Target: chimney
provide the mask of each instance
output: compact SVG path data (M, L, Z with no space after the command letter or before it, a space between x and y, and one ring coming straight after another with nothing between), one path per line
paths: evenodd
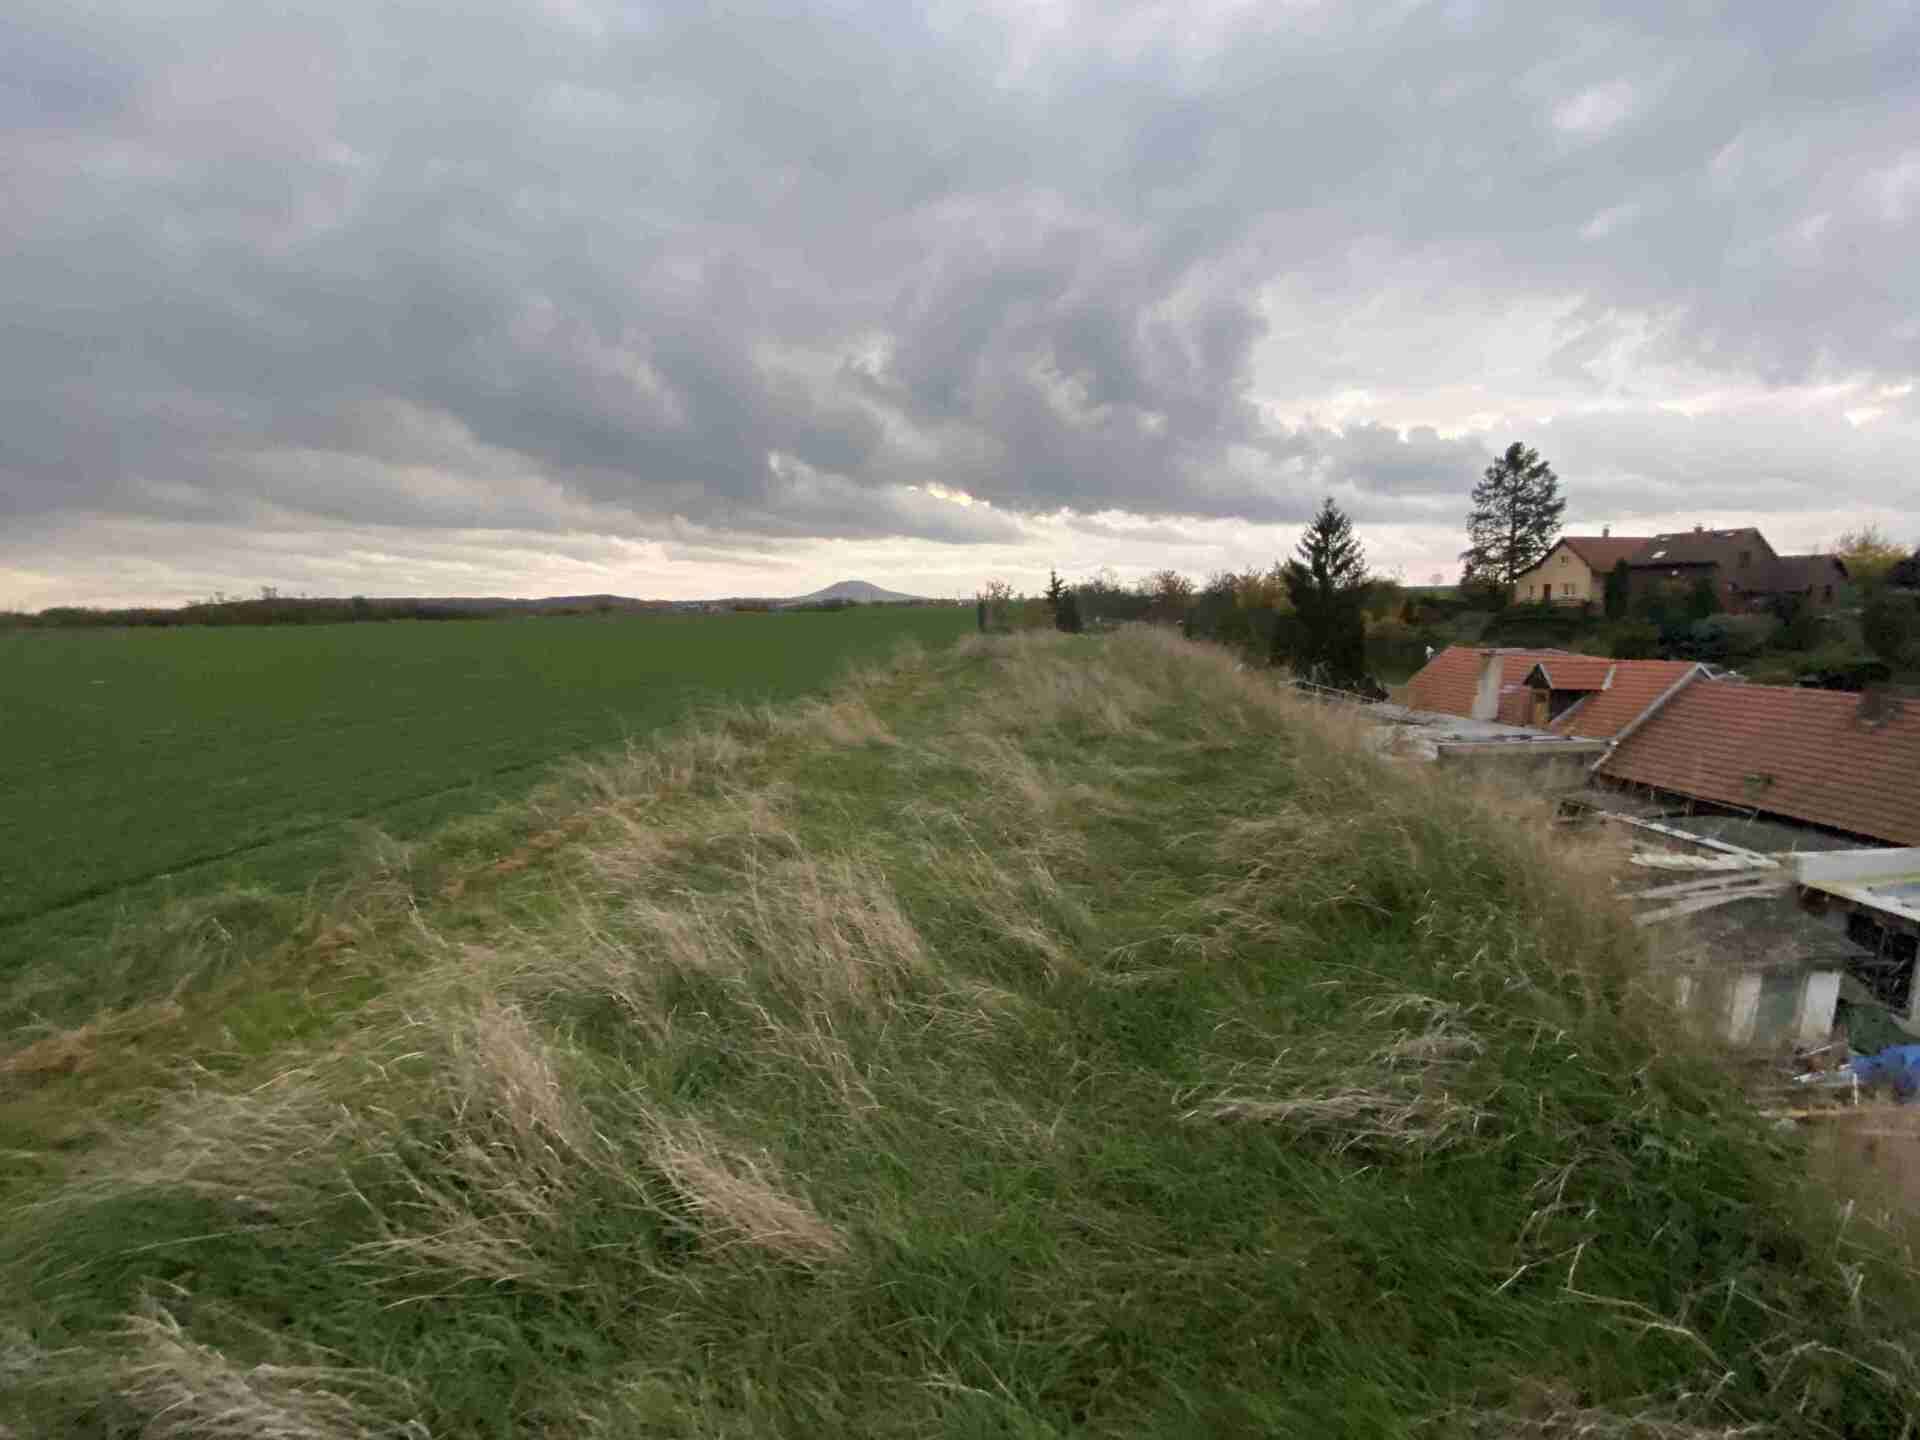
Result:
M1860 695L1855 717L1857 723L1869 729L1880 729L1901 715L1904 707L1899 693L1880 686L1869 686Z
M1610 538L1610 525L1603 525L1602 532L1602 538Z
M1694 533L1699 534L1704 532L1704 526L1697 524L1693 527Z

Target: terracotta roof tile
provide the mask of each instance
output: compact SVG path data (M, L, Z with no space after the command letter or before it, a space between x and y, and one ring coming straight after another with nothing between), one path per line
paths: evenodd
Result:
M1431 660L1407 682L1407 704L1414 709L1461 715L1471 715L1485 653L1473 647L1449 646Z
M1523 686L1510 686L1502 691L1498 699L1495 719L1501 723L1518 726L1527 726L1532 722L1532 692Z
M1488 656L1499 655L1502 668L1499 690L1521 683L1533 664L1542 659L1567 658L1567 652L1555 650L1529 650L1450 646L1439 654L1410 679L1407 686L1407 703L1411 708L1471 717L1479 689L1482 668Z
M1597 536L1562 536L1560 542L1575 552L1596 574L1604 575L1620 560L1629 558L1653 537Z
M1862 696L1801 688L1749 685L1702 679L1687 684L1607 757L1600 770L1611 778L1737 807L1748 808L1900 844L1920 845L1920 700L1892 701L1892 715L1875 724L1862 717Z
M1591 695L1572 709L1556 718L1550 726L1555 732L1588 739L1611 739L1639 717L1687 673L1705 670L1693 661L1621 660L1612 662L1611 680L1606 689Z

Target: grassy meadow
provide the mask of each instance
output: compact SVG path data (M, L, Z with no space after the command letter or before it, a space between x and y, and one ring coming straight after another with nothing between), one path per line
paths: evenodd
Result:
M1036 635L906 650L816 699L729 708L569 765L526 796L407 844L375 845L293 934L259 948L222 921L237 956L203 978L205 912L180 922L172 950L84 1024L20 1035L0 1061L0 1420L20 1436L160 1437L1067 1436L1809 1437L1910 1435L1920 1406L1912 1254L1890 1214L1807 1186L1799 1142L1769 1128L1651 997L1641 936L1613 897L1614 850L1549 828L1542 813L1367 751L1345 726L1210 649L1137 627L1102 639Z
M970 610L873 608L830 613L663 616L283 627L0 631L0 978L49 952L81 956L121 924L140 925L165 900L244 884L299 890L351 849L358 829L407 838L525 791L556 758L643 735L699 704L789 697L824 685L844 664L886 653L904 638L941 645L973 625Z

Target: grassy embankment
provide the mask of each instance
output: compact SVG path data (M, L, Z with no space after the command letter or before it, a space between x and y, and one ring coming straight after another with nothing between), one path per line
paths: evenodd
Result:
M1 1253L0 1413L23 1433L58 1435L1329 1435L1901 1435L1917 1404L1909 1271L1890 1237L1801 1194L1794 1144L1771 1133L1645 998L1637 937L1609 896L1608 855L1359 749L1340 726L1200 647L1129 631L1103 641L1028 636L865 672L824 702L733 713L594 765L457 838L389 854L256 972L182 992L170 1011L47 1040L6 1081L68 1148L17 1173ZM247 1059L224 1037L268 984L315 1017L301 1040ZM140 1123L74 1127L74 1097L112 1092ZM150 1078L155 1030L168 1031L176 1074L144 1100L114 1077Z
M678 718L690 703L788 698L822 687L849 661L882 657L905 637L942 645L973 625L970 611L876 607L833 614L662 616L279 627L24 631L0 636L0 985L31 965L47 976L36 1008L61 1015L63 972L84 975L83 996L99 994L102 949L116 952L115 930L138 946L148 915L169 900L247 889L222 912L225 929L257 938L300 917L306 885L351 852L359 829L410 838L527 792L556 758L622 741ZM0 1006L0 1031L21 1018Z

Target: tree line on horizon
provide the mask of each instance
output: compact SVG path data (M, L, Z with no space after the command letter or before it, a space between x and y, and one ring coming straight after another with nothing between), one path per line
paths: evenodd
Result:
M1220 571L1199 586L1177 570L1163 569L1125 586L1106 569L1074 586L1052 571L1046 590L1034 598L1018 594L1005 581L990 580L977 597L978 620L982 631L1050 627L1069 632L1132 621L1175 623L1188 635L1217 640L1337 689L1370 687L1367 666L1367 610L1397 603L1399 583L1371 573L1351 519L1331 497L1326 498L1303 532L1292 556L1264 570Z
M266 585L256 597L235 597L222 594L176 607L152 606L115 607L57 606L34 612L0 610L0 629L69 629L306 626L405 621L439 621L661 614L674 610L670 603L622 601L616 597L585 597L577 601L467 601L286 596ZM733 612L835 612L871 606L882 608L953 604L941 600L857 601L841 597L781 603L766 600L744 599L714 602Z
M1720 600L1710 583L1634 597L1624 559L1605 577L1604 600L1596 615L1554 615L1548 606L1514 606L1514 581L1545 559L1560 539L1567 502L1554 469L1534 448L1516 441L1487 466L1471 492L1459 585L1445 599L1370 571L1350 517L1328 496L1305 528L1292 556L1263 570L1219 571L1198 585L1176 570L1162 569L1124 586L1106 569L1073 586L1052 571L1045 592L1028 600L1001 581L991 581L978 597L981 628L1052 626L1069 632L1125 621L1177 623L1187 634L1224 643L1257 660L1342 689L1375 690L1369 665L1405 673L1425 660L1436 645L1453 641L1448 623L1454 616L1540 610L1538 624L1564 629L1608 625L1605 645L1616 658L1670 657L1721 661L1758 655L1772 642L1785 651L1837 650L1812 608L1788 596L1763 617L1722 617ZM1874 658L1869 666L1856 657L1840 666L1861 683L1920 663L1920 561L1870 524L1842 535L1833 548L1847 566L1859 603L1859 642Z

